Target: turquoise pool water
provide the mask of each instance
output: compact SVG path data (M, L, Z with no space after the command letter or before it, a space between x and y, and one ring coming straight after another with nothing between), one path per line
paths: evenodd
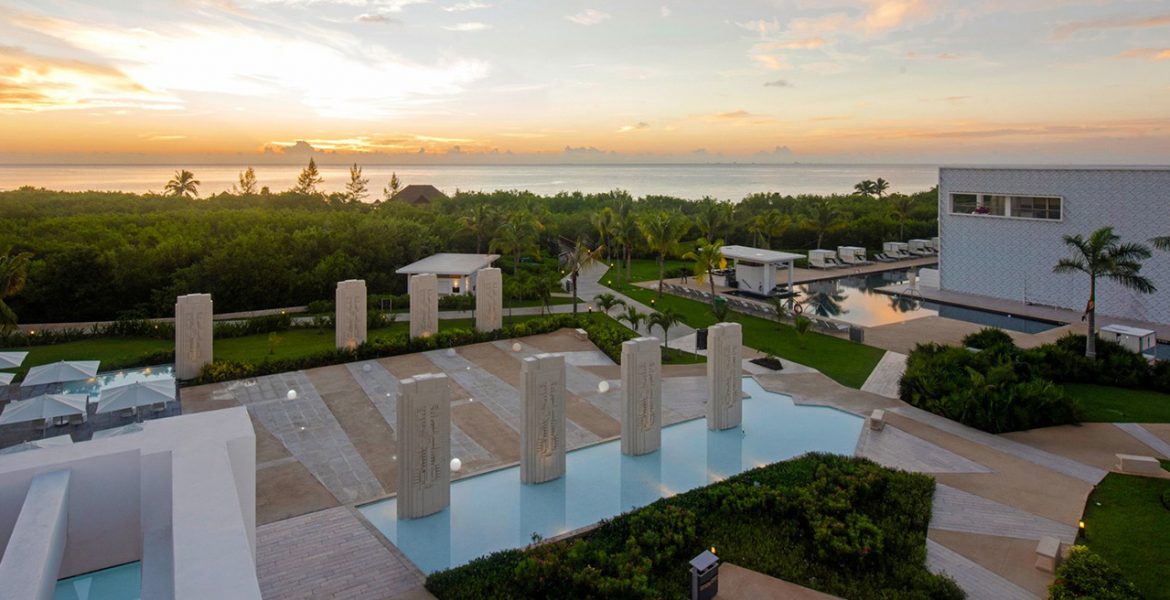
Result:
M140 600L141 584L141 563L133 562L65 579L58 580L53 600Z
M142 381L163 380L174 380L174 374L173 365L167 364L146 367L114 371L100 372L94 378L64 384L64 393L75 394L89 394L91 402L97 401L100 397L101 390Z
M622 456L619 441L611 441L568 453L565 478L538 485L521 485L517 466L456 481L451 488L451 505L442 512L420 519L398 521L395 498L359 506L360 512L426 573L464 564L473 559L503 549L523 547L533 541L534 534L547 539L648 504L656 500L713 483L733 474L814 451L852 455L863 423L861 418L832 408L794 405L790 397L765 391L752 379L744 378L744 391L751 396L743 402L743 427L717 432L708 431L703 418L663 428L661 451L638 457Z

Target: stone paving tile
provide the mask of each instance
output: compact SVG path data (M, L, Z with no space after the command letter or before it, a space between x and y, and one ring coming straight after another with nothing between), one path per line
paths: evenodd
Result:
M257 528L257 573L263 598L273 600L294 600L324 598L349 599L354 600L368 598L383 600L420 585L425 579L422 573L394 547L383 544L358 518L349 507L338 507L262 526Z
M1139 424L1133 423L1115 423L1114 425L1132 436L1160 455L1164 458L1170 459L1170 443L1166 442Z
M351 503L361 498L369 498L384 495L385 491L304 373L299 371L279 374L238 382L229 388L233 396L271 433L343 504ZM291 400L286 397L289 390L297 390L297 397Z
M521 426L521 408L519 391L501 380L491 373L468 361L460 355L448 356L445 350L436 350L423 353L433 363L472 395L476 402L481 402L502 420L518 432ZM569 448L579 447L597 442L601 438L566 417L566 443Z
M1004 437L982 432L920 409L909 406L899 406L888 410L942 431L1033 463L1091 484L1096 484L1106 475L1106 471L1014 441Z
M873 431L867 427L863 428L857 446L856 455L868 458L886 467L924 473L989 473L993 471L983 465L887 424L882 431Z
M1035 600L1037 597L1015 584L940 544L928 538L927 543L927 566L932 572L945 574L953 578L967 594L970 600Z
M1074 543L1077 533L1075 526L1063 524L941 483L936 485L930 527L944 530L1038 540L1043 536L1053 536L1069 544Z
M895 352L887 351L882 357L861 388L861 390L890 398L899 398L899 382L906 368L907 355Z

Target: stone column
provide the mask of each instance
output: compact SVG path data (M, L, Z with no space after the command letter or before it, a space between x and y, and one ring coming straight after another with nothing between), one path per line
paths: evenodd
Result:
M476 272L476 289L475 328L480 331L494 331L502 328L502 271L498 268L485 268Z
M658 450L661 444L661 351L658 339L651 337L641 337L621 343L621 378L622 382L621 399L621 452L628 455L643 455Z
M563 356L544 353L524 359L522 366L521 395L522 403L521 454L521 482L526 483L540 483L562 477L565 471L566 381L565 361Z
M400 381L396 425L398 461L397 470L397 514L400 519L423 517L440 511L450 504L450 401L447 375L439 373L421 375Z
M338 282L335 295L335 339L337 348L351 350L367 341L367 288L364 280L348 280Z
M742 332L741 325L737 323L720 323L708 328L707 387L708 385L707 422L708 429L721 430L739 426L742 418Z
M203 366L213 361L213 329L212 318L213 302L210 294L188 294L177 298L175 309L175 376L179 379L192 379L198 376Z
M419 274L411 276L409 280L408 291L410 298L410 337L427 337L438 332L438 305L437 278L435 274Z

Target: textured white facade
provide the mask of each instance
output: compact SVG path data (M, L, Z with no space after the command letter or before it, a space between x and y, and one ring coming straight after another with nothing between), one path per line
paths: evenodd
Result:
M621 398L621 452L628 455L643 455L658 450L661 444L661 351L658 339L651 337L641 337L621 343L621 379L622 383Z
M708 430L721 430L740 426L742 419L742 331L740 323L720 323L708 328L708 349L707 372L708 397L706 414Z
M499 330L502 326L503 303L502 282L502 271L498 268L487 268L479 270L476 274L476 291L475 326L477 330L485 332Z
M337 348L351 350L367 341L367 288L364 280L348 280L338 282L335 294L335 339Z
M564 356L544 353L524 359L522 364L521 395L522 407L521 456L520 474L523 483L541 483L559 478L565 474L566 386L566 373Z
M438 512L450 505L450 395L447 375L441 373L421 375L400 381L396 429L398 457L397 486L397 514L399 518L418 518Z
M202 368L213 360L213 302L210 294L190 294L178 297L175 307L175 334L176 338L175 357L175 376L179 379L192 379L198 376Z
M1069 253L1061 239L1064 234L1087 236L1099 227L1112 226L1123 242L1148 243L1151 237L1170 235L1170 169L1137 167L1067 168L940 168L939 200L940 256L940 288L944 290L1083 311L1088 298L1089 280L1084 274L1053 274L1052 267ZM1145 262L1141 273L1152 280L1159 290L1156 294L1138 294L1107 281L1098 281L1097 310L1099 318L1112 316L1170 325L1170 253L1153 249L1153 257ZM952 194L994 194L1061 198L1061 219L1055 220L952 213Z
M410 337L427 337L438 332L438 303L437 280L435 274L420 274L410 276L408 287L408 291L410 298Z

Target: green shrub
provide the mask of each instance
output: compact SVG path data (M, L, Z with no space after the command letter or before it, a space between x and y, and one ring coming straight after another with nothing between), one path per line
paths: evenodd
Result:
M425 587L441 599L522 598L687 598L687 562L707 546L715 546L722 560L845 598L959 599L965 596L953 581L925 569L925 537L930 518L934 481L923 475L887 470L867 460L813 453L801 458L760 468L652 504L600 524L596 529L571 539L492 554L456 568L431 574Z
M963 338L962 343L965 347L981 349L985 349L1002 345L1015 346L1011 337L1001 329L992 327L985 327L978 332L970 334Z
M284 312L277 314L260 316L237 320L216 322L213 327L213 336L220 339L231 338L285 331L293 327L293 316Z
M448 294L440 297L438 301L438 308L441 310L471 310L475 308L475 296L471 294Z
M330 313L334 312L334 302L326 300L315 300L307 304L306 307L307 312L316 315L324 313Z
M1125 580L1121 572L1101 557L1084 546L1074 546L1070 554L1057 569L1055 582L1049 587L1049 600L1070 600L1081 599L1104 600L1137 600L1141 598L1133 584Z

